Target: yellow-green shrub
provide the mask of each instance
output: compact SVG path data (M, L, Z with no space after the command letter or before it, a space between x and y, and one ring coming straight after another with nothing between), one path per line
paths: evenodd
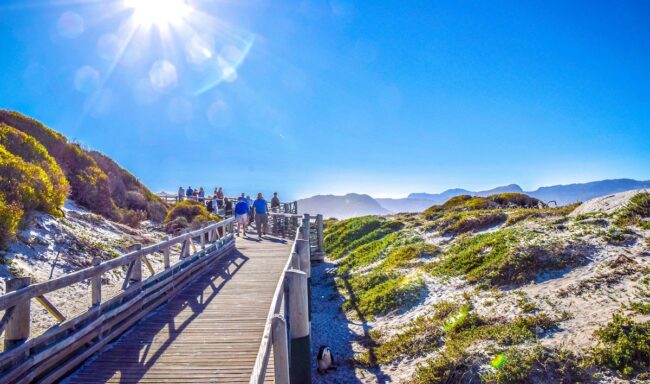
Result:
M0 192L0 247L6 246L8 241L13 237L23 214L22 209L16 204L8 204L5 199L4 195Z
M0 145L3 145L7 151L27 162L43 169L49 178L52 185L52 193L48 196L52 206L59 207L63 205L69 189L68 182L61 169L56 162L48 153L46 149L32 137L12 127L0 123Z
M25 211L39 210L40 211L54 214L58 214L60 205L58 201L53 201L54 190L49 177L42 168L27 162L7 151L4 146L0 145L0 190L4 194L6 201L10 204L17 204Z
M173 206L173 207L168 213L166 219L167 223L173 221L179 217L183 217L189 224L196 221L200 222L207 221L220 221L219 217L210 214L207 210L204 205L198 202L190 200L185 200Z

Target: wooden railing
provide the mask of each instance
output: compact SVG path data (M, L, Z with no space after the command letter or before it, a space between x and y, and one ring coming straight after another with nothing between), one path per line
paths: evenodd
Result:
M233 219L228 219L144 248L136 246L132 252L108 261L94 260L93 266L46 282L31 284L29 277L13 279L7 282L8 293L0 297L0 311L5 311L0 324L0 335L5 332L5 350L0 355L0 383L54 382L127 330L151 311L163 304L199 275L195 273L225 254L234 247ZM68 320L46 299L47 293L90 280L91 306L89 310ZM32 298L37 300L61 323L36 337L30 339L30 308ZM121 292L107 301L102 301L102 274L117 268L127 268ZM146 256L162 252L163 260L162 270L156 272ZM174 245L180 245L178 261L172 265L169 259ZM149 269L150 276L143 280L142 263Z
M323 260L323 215L317 215L312 226L312 216L307 214L303 216L271 213L272 223L282 222L279 218L289 218L288 222L299 222L295 229L294 242L282 273L275 290L255 364L250 380L250 384L260 384L264 382L272 350L273 352L275 383L311 383L310 321L311 317L311 262Z

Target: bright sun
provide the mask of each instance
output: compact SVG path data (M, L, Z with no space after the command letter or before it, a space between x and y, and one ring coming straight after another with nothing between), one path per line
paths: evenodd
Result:
M154 24L160 26L164 26L178 23L184 19L190 11L190 7L185 0L124 0L125 6L133 10L133 18L135 22L141 25L150 25Z

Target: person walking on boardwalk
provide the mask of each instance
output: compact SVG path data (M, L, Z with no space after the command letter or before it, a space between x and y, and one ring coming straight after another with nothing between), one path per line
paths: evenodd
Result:
M271 200L271 210L274 212L278 212L280 207L280 200L277 192L274 192L273 197Z
M248 203L244 202L242 197L239 197L237 203L235 207L235 219L237 223L237 237L240 233L240 229L243 229L243 236L246 236L246 228L248 224L248 216L249 212Z
M268 213L267 202L263 198L262 193L258 193L257 198L253 203L254 217L257 232L260 239L262 238L262 235L266 235L268 224Z
M231 217L233 214L233 204L231 200L226 197L225 197L223 201L224 201L224 213L225 217Z

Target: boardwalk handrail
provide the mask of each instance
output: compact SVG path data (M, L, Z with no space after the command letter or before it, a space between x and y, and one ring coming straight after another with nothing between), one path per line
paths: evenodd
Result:
M45 282L26 286L0 297L0 310L6 310L0 331L5 328L5 351L0 354L0 383L29 382L36 380L47 382L55 381L127 330L150 311L165 303L170 297L198 276L194 273L228 252L234 245L234 219L231 218L144 248L139 248L115 259L103 262L97 261L94 266ZM39 336L29 339L29 306L32 298L55 310L44 295L50 292L90 279L92 306L87 311L67 321L61 316L60 323ZM119 267L128 267L122 292L106 301L101 303L101 274ZM164 269L156 273L145 255L163 251ZM170 264L171 246L181 244L178 263ZM143 262L152 276L142 280L142 266ZM200 251L193 241L200 237ZM16 340L17 335L24 337Z
M285 280L286 272L291 268L293 256L295 253L296 242L294 241L286 263L283 269L276 287L267 318L262 338L252 374L251 373L250 384L256 384L264 382L272 345L271 340L271 333L273 317L280 313L286 292L286 285ZM295 241L299 238L300 232L299 228L296 232Z
M310 262L322 260L324 252L322 247L323 227L323 215L313 217L308 214L301 216L293 214L275 214L275 217L286 217L300 222L296 229L293 245L276 287L267 317L263 335L249 384L260 384L264 382L272 348L274 352L275 376L275 382L284 384L290 381L289 372L291 368L291 376L297 378L302 382L312 382L303 375L310 375L309 340L309 320L311 309L309 294L309 288L311 271ZM294 335L288 336L289 331L292 326L298 329L307 327L307 351L290 351L295 340ZM290 367L289 360L295 363L295 355L305 352L309 355L301 357L300 367ZM289 278L289 274L302 275L303 285L296 284L299 279ZM305 299L299 302L293 301L297 296ZM313 233L311 223L312 217L315 221ZM315 246L311 245L313 239Z

